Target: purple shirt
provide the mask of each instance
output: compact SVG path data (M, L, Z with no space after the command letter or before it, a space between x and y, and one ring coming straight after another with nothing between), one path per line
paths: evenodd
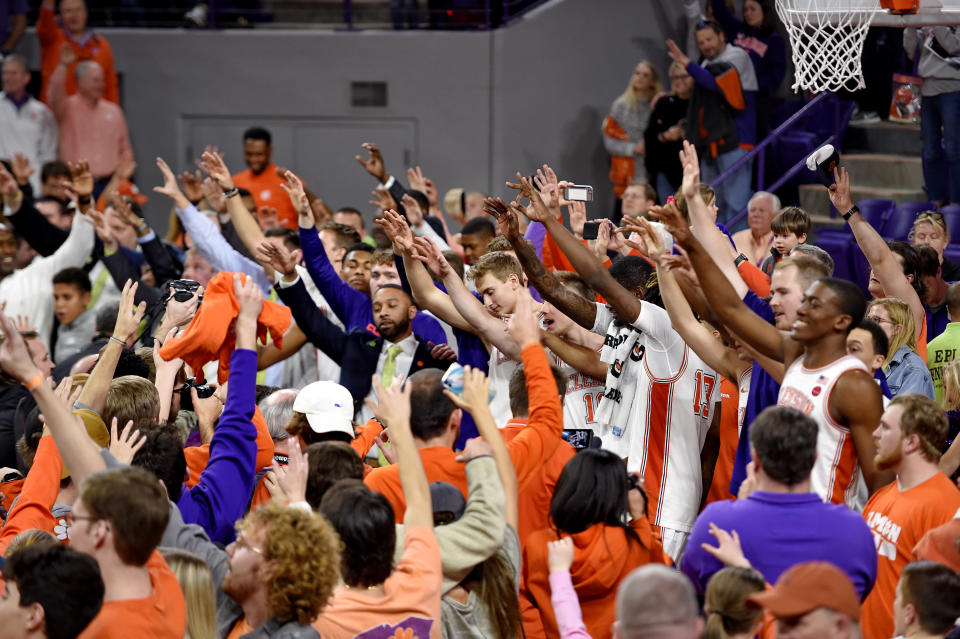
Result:
M9 35L10 31L11 16L29 13L29 4L28 0L0 0L0 44L4 43Z
M876 579L877 567L877 554L871 531L862 517L845 506L823 502L816 493L786 494L757 491L744 500L715 502L708 505L696 520L679 567L691 580L700 594L704 593L710 578L725 566L701 547L702 542L716 547L716 539L708 532L711 521L725 531L737 530L744 555L768 583L774 583L784 571L796 564L811 561L827 561L842 569L852 581L862 601L870 591Z

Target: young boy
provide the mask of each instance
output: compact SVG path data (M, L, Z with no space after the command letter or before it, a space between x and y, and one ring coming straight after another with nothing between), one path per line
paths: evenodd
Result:
M798 207L789 206L782 209L771 221L771 229L774 235L773 244L770 257L763 261L760 269L768 276L772 274L775 264L788 255L795 246L805 243L811 227L810 218L806 211Z
M94 312L86 310L91 298L91 282L86 272L82 268L70 267L57 272L52 279L53 285L54 310L58 325L55 330L55 336L53 352L54 361L61 361L77 352L87 345L93 337L96 317Z

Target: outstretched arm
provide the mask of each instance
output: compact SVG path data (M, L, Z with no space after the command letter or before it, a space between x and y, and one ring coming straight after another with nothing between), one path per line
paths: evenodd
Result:
M531 207L525 212L531 220L542 222L561 250L578 272L594 290L604 296L608 303L616 309L620 316L631 321L639 316L641 309L641 303L634 291L629 291L620 285L592 252L561 224L553 216L547 208L539 194L526 177L517 172L519 184L507 183L507 186L521 191L522 195L530 201Z
M739 378L739 371L743 366L735 366L738 361L736 350L724 346L712 333L695 318L672 272L663 262L663 247L659 235L646 219L640 218L634 227L628 223L624 230L638 232L645 242L649 256L657 261L657 270L660 293L671 322L672 327L705 363L728 379L735 380Z
M918 335L925 319L924 308L919 296L904 273L903 268L893 252L880 235L858 211L850 216L848 221L852 232L859 246L869 263L886 296L901 299L911 307ZM835 184L830 187L830 199L837 211L844 215L853 208L849 173L843 168L834 171Z
M688 256L700 282L708 302L723 324L750 343L760 352L782 362L786 358L784 339L778 330L753 313L749 309L700 243L692 234L688 225L674 205L669 206L655 209L652 214L665 224L679 245L686 249Z
M487 198L484 202L484 211L497 219L499 230L510 243L514 250L520 263L530 282L544 298L580 325L588 329L592 328L596 319L596 305L565 286L557 279L552 270L546 268L534 250L520 233L517 212L500 199ZM519 201L513 204L520 209Z

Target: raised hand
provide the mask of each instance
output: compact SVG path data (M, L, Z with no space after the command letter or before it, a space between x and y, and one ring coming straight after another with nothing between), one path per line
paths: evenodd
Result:
M700 167L696 148L686 140L683 143L683 147L679 153L679 157L683 170L683 176L682 180L681 191L688 202L698 195L699 191L700 175Z
M383 216L374 222L382 228L393 244L394 252L398 254L409 253L414 250L414 237L407 221L394 210L390 209L384 211Z
M415 199L408 194L404 194L401 201L404 207L408 221L411 227L420 227L424 220L424 213Z
M666 206L662 207L656 206L651 209L650 216L664 224L667 229L674 238L677 244L684 247L688 247L692 238L692 234L689 224L683 217L677 209L675 203L671 202Z
M398 208L397 203L390 192L381 188L376 188L371 193L375 199L370 200L369 203L377 208L381 212L390 209L394 209Z
M224 214L227 210L227 204L223 191L218 184L212 178L208 177L203 180L201 186L203 195L211 209L219 214Z
M72 411L76 401L82 391L82 385L78 385L73 389L73 381L72 377L68 376L62 379L60 383L54 390L54 394L67 409Z
M102 215L95 219L94 229L96 234L103 244L104 248L107 253L115 253L118 249L118 242L108 221L106 216Z
M510 242L517 241L521 236L518 219L516 211L499 198L488 198L483 199L483 210L497 220L498 229L503 236Z
M380 422L390 428L393 433L405 430L409 434L411 409L410 404L411 384L392 383L389 387L383 388L378 375L373 375L372 379L377 399L376 405L370 398L365 400Z
M22 333L35 331L36 329L31 323L28 316L17 314L15 320L15 325L18 332Z
M586 211L586 206L585 202L577 201L572 201L567 203L571 230L577 237L581 237L583 232L583 227L587 220Z
M123 288L119 305L119 311L112 336L129 344L131 339L135 336L146 309L146 302L142 300L139 304L135 304L135 299L138 283L127 280Z
M130 180L137 167L137 163L131 158L121 158L118 162L117 167L115 170L114 174L119 180L124 181Z
M13 174L16 179L18 184L22 186L28 184L30 176L35 172L26 156L18 152L14 154L11 163Z
M360 155L355 156L356 160L363 166L366 171L382 183L386 183L389 179L389 175L386 171L382 155L380 151L376 145L371 143L364 143L362 146L368 153L369 158L365 159Z
M187 171L183 173L178 177L184 194L190 202L196 202L203 198L202 177L201 171L197 170L194 174Z
M163 185L154 187L153 191L168 197L173 200L176 207L183 210L189 206L189 202L181 191L177 183L176 176L167 164L161 157L156 158L156 165L161 171L164 181Z
M548 556L548 567L550 573L559 572L569 572L574 560L574 545L571 537L564 537L563 539L547 542Z
M297 175L288 170L284 175L286 183L281 185L284 190L288 195L293 205L298 212L300 216L312 217L310 205L304 189L302 181Z
M419 261L423 262L432 272L442 279L451 273L452 269L446 259L437 245L429 238L415 237L414 244L416 251L412 256Z
M75 163L71 162L67 164L71 174L71 179L67 186L81 200L91 197L94 186L94 180L89 168L89 163L85 160L80 160Z
M831 202L836 210L842 214L848 212L853 206L851 194L851 186L849 173L844 167L834 168L834 173L835 183L829 187L829 195Z
M611 229L612 223L608 225L609 220L599 220L597 237L593 242L592 249L598 260L602 262L607 258L607 253L611 240L611 232L615 235L615 231Z
M39 371L33 360L24 340L11 320L0 310L0 328L3 334L3 339L0 343L0 367L6 373L21 382L25 383L35 378Z
M473 414L477 410L489 406L489 380L482 370L469 366L464 366L464 381L462 394L458 395L448 390L444 390L444 395L460 408Z
M528 179L519 172L517 172L518 183L505 182L508 188L520 191L520 196L529 200L532 207L524 208L516 208L519 211L532 221L536 221L544 223L550 219L556 219L549 210L541 196Z
M408 182L411 189L420 191L426 194L426 180L424 177L420 166L415 166L417 167L407 169Z
M294 438L293 450L288 457L288 464L278 464L275 460L271 470L267 475L266 481L272 496L284 499L291 503L306 501L306 489L309 473L308 455L302 452L298 438Z
M0 162L0 194L5 198L11 199L19 197L20 189L17 180L6 169L4 165Z
M274 270L282 274L287 281L293 281L297 276L296 267L298 262L296 253L291 251L287 250L285 246L275 244L268 242L263 242L257 246L257 256L259 260L272 266Z
M539 343L540 337L540 329L538 317L533 310L533 299L522 292L518 296L514 312L511 316L504 329L515 341L521 349L530 344Z
M662 239L657 231L650 223L647 219L640 217L633 221L626 221L622 229L625 237L630 233L637 233L642 244L625 238L626 243L656 261L663 253L664 249Z
M235 188L230 172L225 163L221 154L211 147L207 147L196 164L211 178L216 181L223 191L228 191Z
M140 227L144 220L135 213L133 211L128 199L120 196L115 196L112 202L114 209L123 222L136 229Z
M246 319L256 321L261 311L263 303L263 293L250 276L245 277L238 273L234 274L233 283L234 293L239 305L239 309L238 320Z
M141 434L139 429L131 430L133 426L133 420L128 421L119 436L117 432L117 418L113 417L111 421L111 441L109 449L114 458L122 464L130 464L138 451L146 443L147 437Z
M709 533L717 539L718 546L712 546L707 543L702 543L701 548L726 565L736 567L749 568L753 567L744 555L737 530L732 530L728 532L718 527L714 522L710 523Z
M680 64L685 67L690 63L690 59L676 44L673 40L669 39L666 42L669 57Z

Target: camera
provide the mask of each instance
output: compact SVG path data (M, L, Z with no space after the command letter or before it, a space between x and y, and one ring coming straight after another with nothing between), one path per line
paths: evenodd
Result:
M180 393L180 406L181 410L195 411L193 404L192 396L190 392L191 388L195 389L197 393L198 399L206 399L212 396L217 388L207 383L197 383L195 377L190 377L185 380Z
M173 289L172 295L168 296L165 301L168 302L171 298L179 302L185 302L191 299L196 292L201 287L198 281L187 279L178 279L170 282L169 287ZM198 305L202 300L202 293L198 299Z

